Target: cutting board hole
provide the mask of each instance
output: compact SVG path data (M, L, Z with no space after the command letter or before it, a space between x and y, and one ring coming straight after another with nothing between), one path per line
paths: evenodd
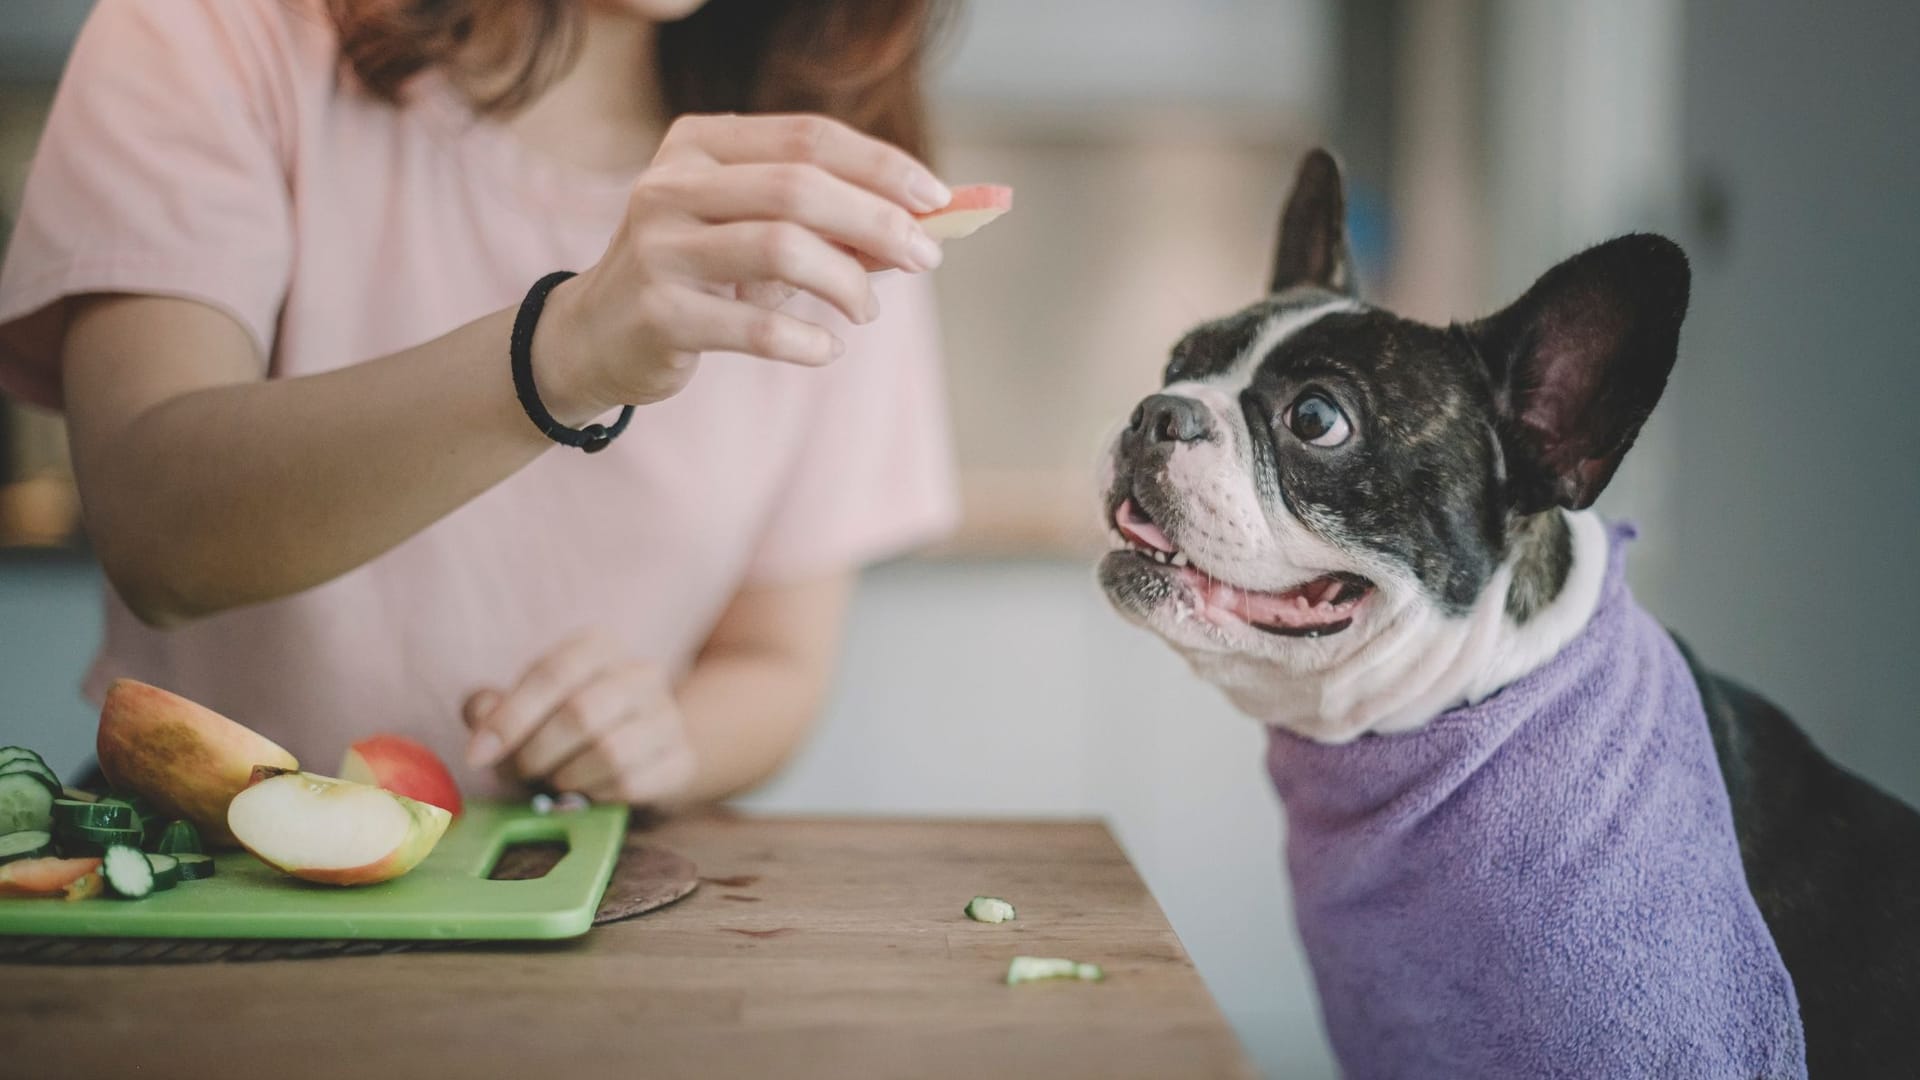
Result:
M565 840L536 840L512 843L504 847L486 876L490 880L531 880L545 877L571 849Z

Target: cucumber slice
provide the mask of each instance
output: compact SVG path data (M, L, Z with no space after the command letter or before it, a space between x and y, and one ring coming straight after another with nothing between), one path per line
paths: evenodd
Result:
M1016 956L1010 961L1005 980L1007 985L1012 986L1027 982L1055 979L1073 979L1096 982L1104 980L1104 972L1099 965L1088 963L1078 963L1069 959Z
M215 862L212 856L204 854L181 854L176 856L181 881L201 880L215 875Z
M0 773L0 834L31 830L45 831L50 829L52 822L53 793L38 776L28 773Z
M48 853L51 845L51 835L44 830L23 830L0 836L0 863L5 863L20 859L37 857Z
M65 787L61 797L73 801L92 803L100 801L102 797L94 793L71 787Z
M106 848L101 869L105 881L118 895L130 899L139 899L150 895L155 890L155 873L146 856L135 847L115 843Z
M202 853L203 849L198 831L191 823L183 820L174 820L166 824L154 846L155 851L164 854Z
M1015 907L1010 903L1000 898L981 896L975 896L964 909L964 914L975 921L984 923L997 924L1012 920L1016 917Z
M55 833L60 846L67 855L103 855L106 848L116 845L140 847L143 839L141 830L133 828L118 829L112 828L104 829L78 825L63 825L56 828Z
M154 882L154 891L163 891L173 888L181 879L178 860L174 856L165 854L149 853L146 857L153 872Z
M137 819L132 807L125 803L109 800L90 802L61 798L54 801L53 808L56 823L64 826L122 830L135 828Z
M0 768L4 768L17 761L24 760L33 762L43 768L48 768L44 759L33 750L19 746L0 747Z
M36 778L56 794L62 794L62 786L57 777L50 769L36 760L17 759L0 767L0 775L26 774Z

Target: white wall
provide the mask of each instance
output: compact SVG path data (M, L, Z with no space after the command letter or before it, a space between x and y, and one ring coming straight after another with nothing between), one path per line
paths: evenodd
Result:
M1860 0L1811 5L1785 0L1686 0L1684 162L1695 183L1717 182L1729 208L1724 231L1692 225L1683 233L1694 254L1695 294L1669 404L1677 460L1672 493L1675 562L1686 569L1663 602L1709 662L1755 686L1786 709L1842 762L1920 805L1920 567L1914 538L1920 534L1920 354L1913 327L1914 296L1920 280L1920 176L1920 73L1912 49L1920 39L1920 5Z
M1329 44L1334 5L1327 0L967 0L935 86L939 101L972 104L1003 103L1022 108L1189 104L1282 106L1313 115L1325 109L1336 60Z
M70 778L92 754L97 713L79 698L79 681L101 632L98 573L92 566L77 559L48 559L11 555L0 558L0 745L23 744L40 751L57 771Z

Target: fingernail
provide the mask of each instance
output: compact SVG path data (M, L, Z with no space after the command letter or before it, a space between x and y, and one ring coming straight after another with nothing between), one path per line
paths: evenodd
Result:
M845 342L836 335L830 335L830 351L833 358L837 359L844 355L846 348Z
M909 196L916 204L916 209L921 212L928 212L945 206L953 199L950 189L930 174L922 172L914 174L909 183Z
M469 765L475 767L482 767L492 764L502 749L502 743L499 737L492 732L482 731L473 738L467 750L466 758Z
M913 235L909 242L909 253L916 265L915 270L930 270L940 265L943 259L943 252L940 244L922 231Z
M876 320L880 314L880 305L876 294L869 293L865 309L865 321L870 323Z

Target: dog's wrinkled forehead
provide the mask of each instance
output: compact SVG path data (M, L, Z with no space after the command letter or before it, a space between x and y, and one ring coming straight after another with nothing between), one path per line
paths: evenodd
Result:
M1163 384L1219 378L1267 360L1290 337L1306 325L1330 313L1363 310L1352 298L1313 288L1296 288L1257 303L1231 315L1205 323L1188 332L1172 349Z

